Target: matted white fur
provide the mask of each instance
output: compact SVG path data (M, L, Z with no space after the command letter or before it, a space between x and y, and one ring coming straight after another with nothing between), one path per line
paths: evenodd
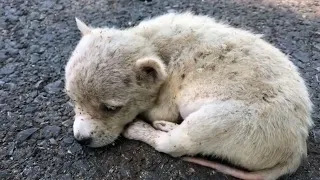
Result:
M125 137L145 142L159 151L176 157L200 154L217 156L228 160L232 163L249 169L253 173L247 173L231 169L221 165L197 159L183 158L188 161L215 168L225 173L244 179L262 179L269 180L276 179L283 175L295 172L307 154L306 138L313 123L311 117L312 106L306 86L296 67L286 55L254 33L217 22L213 18L187 13L170 13L142 22L134 27L122 30L106 28L89 27L77 19L77 25L83 36L66 66L66 91L75 104L76 119L74 126L75 137L79 140L88 136L94 141L88 146L95 147L112 143L123 132ZM138 116L151 123L154 127L138 119L126 129L123 128ZM178 124L181 117L183 122Z

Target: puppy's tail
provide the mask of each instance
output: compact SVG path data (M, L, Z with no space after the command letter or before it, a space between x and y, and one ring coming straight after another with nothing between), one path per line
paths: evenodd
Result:
M255 174L239 170L235 168L230 167L222 164L211 161L206 160L204 159L192 157L182 157L182 160L200 165L214 169L225 174L230 175L234 177L246 180L264 180L263 176L259 175L260 174Z
M300 163L301 158L295 157L294 157L293 161L290 162L292 163L284 164L280 164L272 168L264 170L253 172L248 172L244 171L224 165L216 162L210 161L204 159L192 157L182 157L182 160L200 165L214 169L220 172L240 179L247 180L275 180L281 176L285 174L291 173L295 171Z

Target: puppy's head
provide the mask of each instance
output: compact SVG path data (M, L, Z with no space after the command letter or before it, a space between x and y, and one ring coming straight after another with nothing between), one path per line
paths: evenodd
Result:
M127 30L107 29L95 28L89 27L77 19L77 26L83 36L71 56L66 66L65 73L66 82L65 87L66 92L74 104L75 118L73 129L75 138L81 143L93 147L100 147L108 144L114 141L121 133L125 125L132 121L137 115L151 107L156 99L160 87L166 78L165 66L155 53L152 45L144 38Z

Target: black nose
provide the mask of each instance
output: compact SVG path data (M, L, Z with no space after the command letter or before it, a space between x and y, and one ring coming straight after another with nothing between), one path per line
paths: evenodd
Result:
M92 142L92 138L88 137L83 137L85 138L77 139L76 140L77 142L82 145L88 145Z

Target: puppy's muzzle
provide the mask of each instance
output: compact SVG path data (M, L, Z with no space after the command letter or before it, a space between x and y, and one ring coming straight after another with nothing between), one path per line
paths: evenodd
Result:
M75 138L78 143L82 145L87 145L91 144L92 140L92 138L90 137L84 137L82 138Z

